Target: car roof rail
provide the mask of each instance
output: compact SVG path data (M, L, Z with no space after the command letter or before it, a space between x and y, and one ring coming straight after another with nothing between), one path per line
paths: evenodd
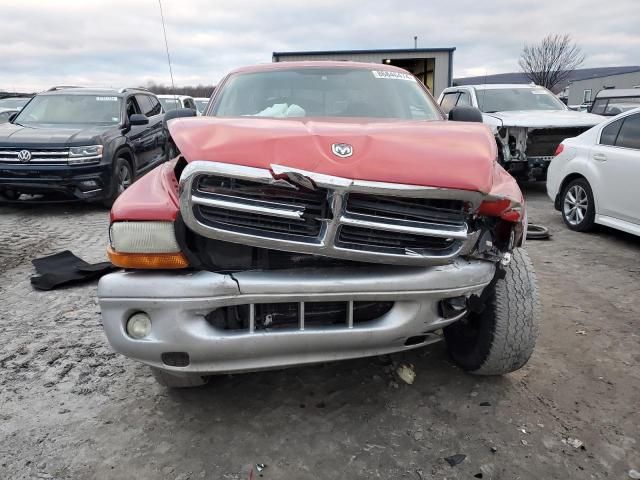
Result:
M147 92L151 93L151 92L148 88L142 87L124 87L119 90L118 93L124 93L130 91L140 91Z
M66 89L79 88L84 88L80 86L70 85L60 85L58 86L54 86L48 89L47 91L54 91Z

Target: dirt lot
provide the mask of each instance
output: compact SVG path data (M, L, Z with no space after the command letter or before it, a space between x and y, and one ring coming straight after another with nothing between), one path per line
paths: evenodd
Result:
M527 244L540 280L544 317L537 351L526 368L503 378L469 377L451 364L441 344L404 354L264 373L218 377L206 388L172 393L156 385L144 367L111 352L102 331L95 284L46 293L31 290L32 258L69 248L90 262L104 259L108 214L97 207L74 205L39 207L0 207L0 479L44 478L103 479L247 479L252 465L264 462L263 479L474 479L625 479L632 468L640 471L640 299L640 239L606 229L594 234L576 234L565 229L540 185L527 186L530 220L550 226L554 240ZM417 380L411 387L395 379L391 363L409 362L415 365ZM462 463L451 468L442 458L455 454L467 455ZM567 439L580 439L583 449L567 444Z

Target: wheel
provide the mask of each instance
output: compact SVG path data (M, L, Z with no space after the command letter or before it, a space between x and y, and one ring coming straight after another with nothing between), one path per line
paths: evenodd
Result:
M584 232L592 230L595 222L595 204L593 194L590 186L586 179L582 178L577 178L567 184L563 190L561 198L561 210L563 219L568 228L575 231Z
M133 181L133 173L132 168L128 160L122 157L119 157L115 159L109 196L103 200L103 204L107 207L111 207L120 194L127 188L130 186Z
M512 252L511 262L504 269L504 277L497 275L482 295L485 299L484 309L479 313L471 312L463 319L445 328L444 333L449 353L456 364L468 372L483 375L501 375L517 370L526 364L532 353L538 336L540 309L537 282L532 264L525 250L518 248Z
M168 388L187 388L201 386L208 383L208 378L193 373L177 375L155 367L150 367L153 376L159 384Z

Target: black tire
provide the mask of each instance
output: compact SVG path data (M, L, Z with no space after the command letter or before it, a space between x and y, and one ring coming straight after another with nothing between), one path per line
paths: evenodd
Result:
M563 220L568 228L574 231L583 232L587 232L593 229L595 222L595 202L591 187L586 179L582 178L576 178L567 184L563 189L560 201L560 209ZM574 208L570 208L573 204Z
M517 370L526 364L533 352L538 334L540 311L538 289L534 270L531 262L525 250L518 248L512 252L511 262L504 269L505 273L504 278L497 277L487 288L485 306L481 313L472 312L465 318L445 328L444 333L449 353L456 364L470 373L484 375L501 375Z
M550 239L551 235L547 227L540 225L533 224L529 223L527 227L527 233L526 240L545 240Z
M113 164L112 179L108 196L103 201L104 206L110 208L121 193L133 183L134 177L133 170L128 160L123 157L117 157Z
M188 373L177 375L155 367L150 367L152 374L157 382L159 384L168 388L189 388L201 386L208 383L208 377L201 376L197 374Z

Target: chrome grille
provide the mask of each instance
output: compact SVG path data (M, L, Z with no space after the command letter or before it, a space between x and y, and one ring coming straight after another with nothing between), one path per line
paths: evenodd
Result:
M478 206L484 196L477 192L345 179L272 165L270 170L212 162L196 161L185 167L180 180L180 206L183 220L192 231L208 238L258 247L361 261L409 265L445 264L468 249L477 238L477 233L469 232L466 217Z
M33 148L33 149L18 147L0 147L0 164L17 164L56 165L67 165L69 156L69 148ZM31 157L28 161L20 161L19 154L23 151L28 151Z

